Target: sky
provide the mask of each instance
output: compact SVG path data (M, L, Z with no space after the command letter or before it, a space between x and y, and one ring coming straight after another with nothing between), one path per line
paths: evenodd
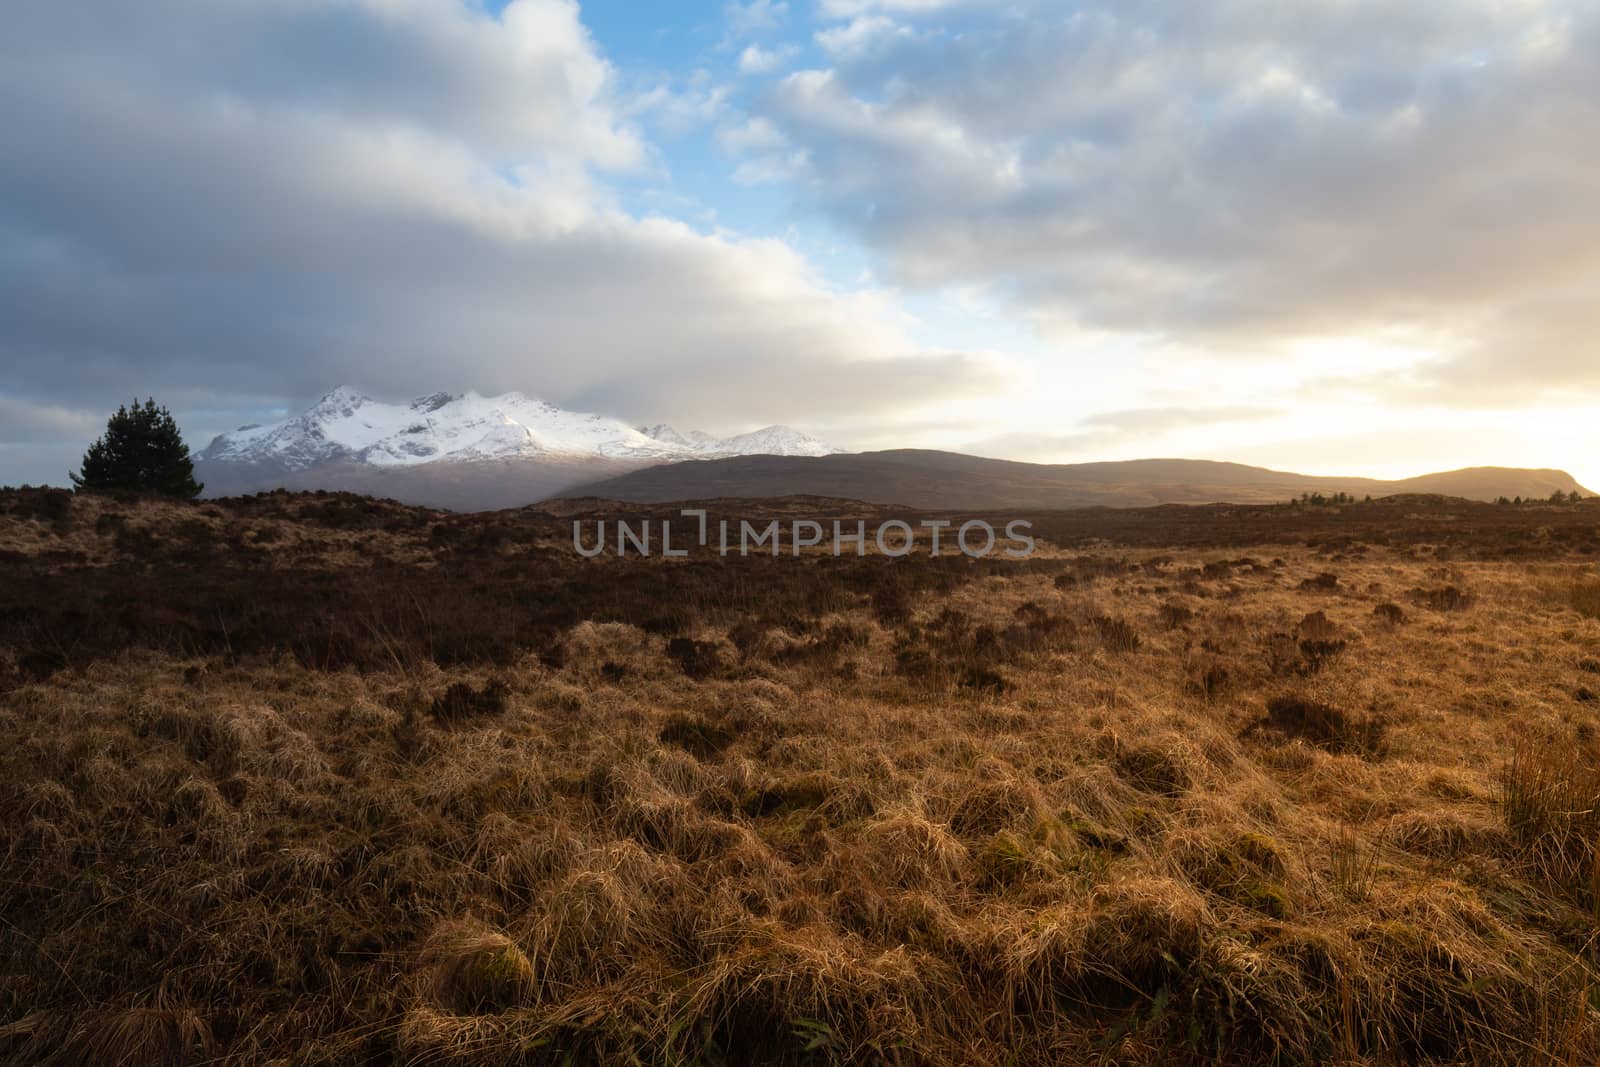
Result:
M747 3L532 0L6 0L0 32L0 484L61 483L119 402L150 394L170 407L196 450L221 431L294 413L343 383L392 401L439 391L523 392L565 407L726 435L782 422L850 449L930 447L1048 463L1175 455L1389 478L1482 464L1564 468L1600 491L1600 0L751 0Z

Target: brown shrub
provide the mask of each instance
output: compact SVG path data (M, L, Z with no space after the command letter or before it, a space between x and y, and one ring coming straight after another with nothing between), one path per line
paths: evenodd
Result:
M685 637L673 637L667 644L667 654L687 676L693 679L705 679L719 672L722 666L719 648L715 642L704 642Z
M1229 690L1231 675L1227 668L1220 663L1212 662L1198 670L1188 683L1186 689L1191 693L1207 701L1217 701Z
M1373 615L1382 622L1390 626L1397 626L1403 624L1406 619L1405 612L1398 605L1391 603L1383 603L1374 607Z
M463 682L454 683L430 705L429 713L436 721L446 724L458 724L477 718L500 714L506 710L510 689L504 681L492 680L480 689Z
M1375 715L1353 715L1327 704L1294 695L1281 695L1268 700L1266 716L1246 727L1245 736L1267 730L1288 737L1297 738L1332 752L1374 757L1384 753L1387 723Z
M712 758L719 755L736 740L733 732L722 726L701 718L679 713L671 715L657 736L661 742L684 750L702 759Z
M1102 615L1096 617L1093 621L1099 633L1103 645L1109 652L1130 653L1138 650L1142 642L1137 630L1133 625L1125 620Z
M1193 610L1181 604L1169 602L1161 606L1158 612L1159 621L1166 630L1177 630L1191 622L1195 616Z
M1439 588L1416 588L1411 591L1412 600L1418 604L1439 612L1452 612L1470 608L1474 602L1473 595L1453 585L1447 585Z
M1348 644L1343 639L1329 640L1320 640L1302 639L1298 647L1303 663L1303 672L1309 674L1314 674L1343 654Z
M1325 612L1319 610L1305 614L1298 625L1299 637L1304 641L1332 641L1337 635L1338 629L1327 617Z
M958 685L963 688L981 692L999 694L1011 687L1005 677L997 671L978 665L971 665L964 668L958 680Z
M1149 745L1119 747L1114 757L1114 764L1118 772L1130 783L1143 790L1163 796L1175 796L1187 790L1191 784L1187 758L1179 749Z

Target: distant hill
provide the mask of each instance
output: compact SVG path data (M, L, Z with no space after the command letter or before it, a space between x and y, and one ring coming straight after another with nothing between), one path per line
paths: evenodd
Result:
M933 450L893 450L817 457L747 456L660 465L583 485L568 494L638 503L807 495L845 498L924 509L1072 508L1094 506L1131 507L1172 504L1283 502L1305 493L1369 495L1438 494L1491 501L1501 496L1543 499L1555 491L1589 493L1564 471L1482 467L1396 480L1304 475L1226 462L1173 459L1050 465L991 459Z

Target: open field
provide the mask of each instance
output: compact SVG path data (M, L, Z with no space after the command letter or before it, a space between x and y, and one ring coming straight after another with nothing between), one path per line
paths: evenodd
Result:
M1228 507L1028 515L1043 539L1033 559L577 559L569 517L601 506L456 517L342 495L281 495L180 505L23 490L0 494L0 1062L35 1064L1243 1064L1593 1064L1600 1049L1600 503L1515 508L1417 497L1340 508ZM840 501L712 507L717 513L878 516Z

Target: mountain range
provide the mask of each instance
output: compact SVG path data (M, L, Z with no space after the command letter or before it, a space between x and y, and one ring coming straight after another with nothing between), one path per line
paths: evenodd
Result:
M722 439L698 432L681 433L664 424L639 429L610 417L568 411L516 392L486 398L474 392L432 394L405 404L384 403L348 387L339 387L296 416L268 425L249 425L217 436L195 458L196 472L210 495L232 495L272 489L342 489L457 510L480 510L521 505L558 493L580 483L663 463L752 455L819 457L837 452L830 445L782 425Z
M382 402L342 386L295 417L220 434L195 457L196 472L210 496L243 494L277 488L346 490L464 512L515 507L558 497L595 497L631 503L802 495L855 499L875 504L946 510L1031 509L1225 502L1256 503L1284 501L1306 493L1369 495L1428 493L1487 500L1503 496L1542 499L1556 491L1588 493L1563 471L1483 467L1397 480L1302 475L1233 463L1172 459L1050 465L1001 460L924 449L847 453L790 428L778 425L723 439L662 424L638 428L607 416L571 412L515 392L487 398L472 392L431 394L402 405Z
M1492 501L1499 497L1545 499L1554 492L1590 494L1564 471L1481 467L1389 481L1368 478L1303 475L1234 463L1181 459L1156 459L1056 465L1026 463L929 450L893 450L806 458L753 456L652 467L576 488L570 494L634 503L803 495L842 498L920 509L967 510L1072 508L1090 506L1134 507L1173 504L1286 502L1305 493L1366 495L1434 494Z

